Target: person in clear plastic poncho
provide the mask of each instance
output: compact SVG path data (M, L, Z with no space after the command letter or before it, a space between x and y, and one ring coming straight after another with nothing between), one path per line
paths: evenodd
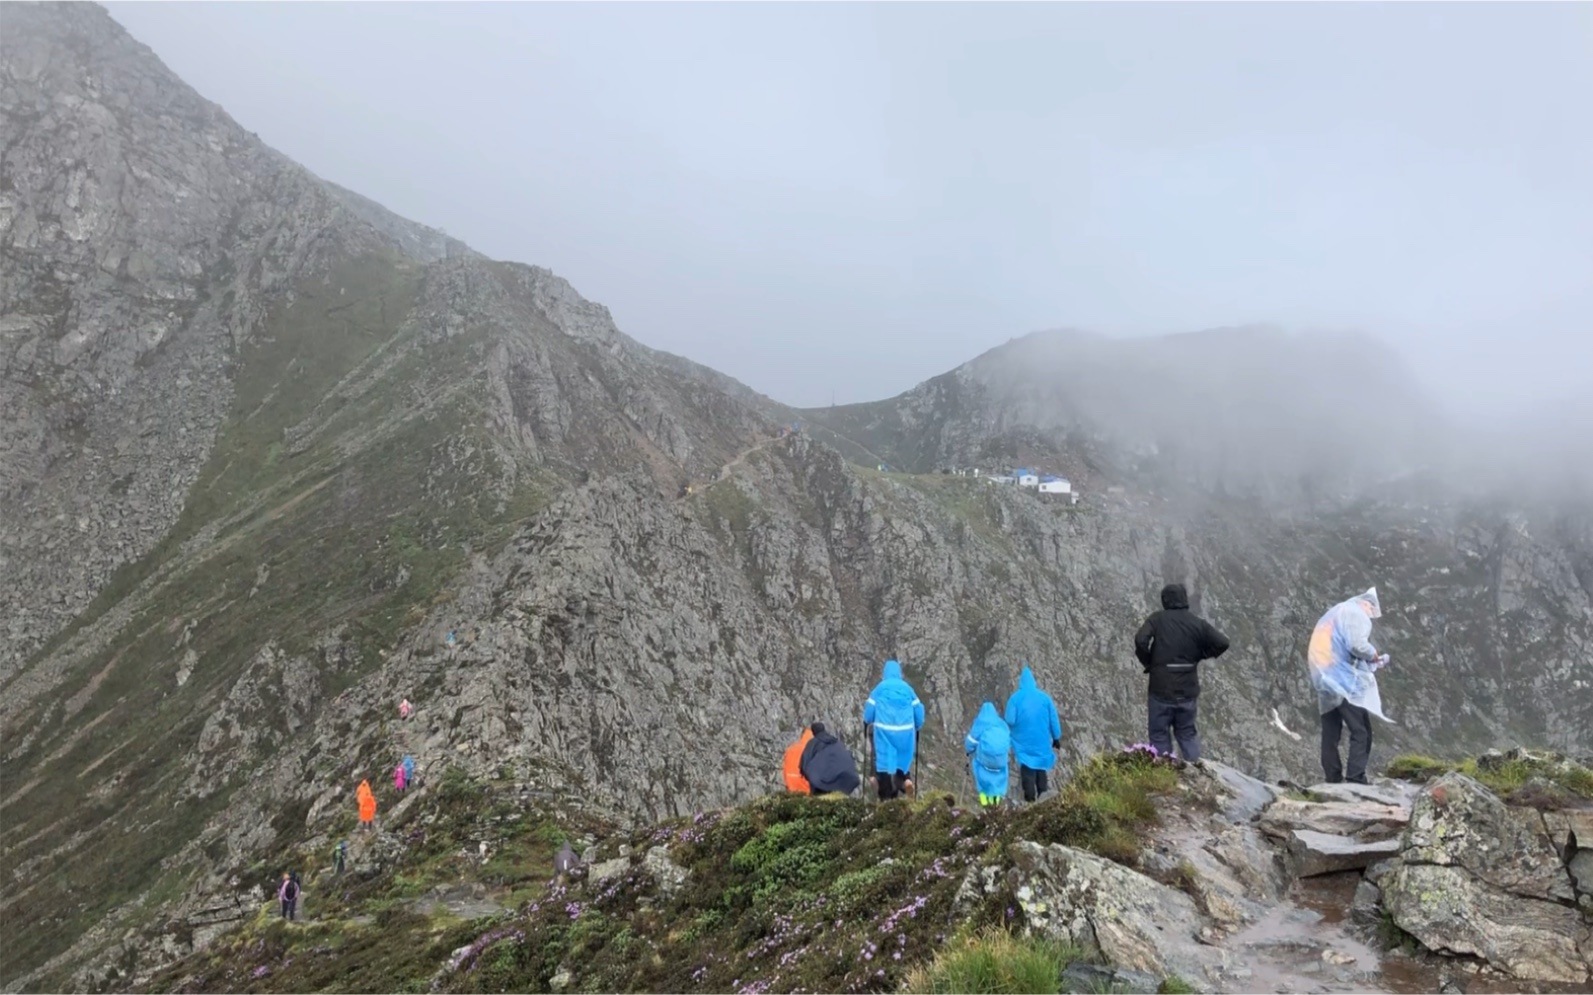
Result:
M1372 622L1381 615L1376 587L1330 608L1317 623L1309 643L1308 660L1312 686L1317 692L1321 717L1321 760L1326 780L1332 784L1344 780L1367 784L1366 770L1372 744L1371 716L1391 722L1383 712L1375 672L1388 663L1388 656L1380 653L1371 642ZM1351 733L1347 765L1341 765L1338 747L1345 727Z

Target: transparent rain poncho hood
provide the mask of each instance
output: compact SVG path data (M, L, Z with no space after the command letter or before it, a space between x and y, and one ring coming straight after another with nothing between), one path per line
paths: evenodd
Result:
M1320 712L1327 713L1345 701L1363 708L1385 721L1393 721L1383 714L1375 671L1381 665L1378 651L1371 642L1372 620L1381 616L1378 590L1374 587L1361 594L1333 606L1321 618L1313 631L1308 650L1308 669L1313 687L1318 693Z

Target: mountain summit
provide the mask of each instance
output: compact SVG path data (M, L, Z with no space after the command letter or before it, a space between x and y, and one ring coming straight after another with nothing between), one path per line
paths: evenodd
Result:
M1113 457L1112 475L1165 486L1258 495L1274 501L1300 499L1327 488L1358 495L1387 477L1446 462L1443 441L1451 436L1436 408L1424 398L1404 361L1372 338L1343 334L1298 334L1248 326L1148 338L1111 338L1074 331L1041 332L1015 339L892 400L810 411L813 420L864 444L888 463L923 473L944 465L983 466L1002 461L1075 460L1088 449Z
M4 943L0 982L10 988L70 988L135 975L212 940L251 901L266 860L296 847L323 848L353 823L353 790L412 755L423 774L509 775L528 798L558 798L625 819L682 815L772 791L792 731L819 718L849 743L860 742L860 707L886 658L898 659L927 706L924 788L956 788L968 719L1029 666L1063 713L1066 764L1142 731L1144 684L1129 640L1164 581L1179 581L1235 646L1206 676L1202 733L1224 756L1270 778L1308 773L1314 754L1271 725L1274 708L1296 729L1316 721L1302 660L1311 625L1325 607L1376 582L1383 598L1391 743L1460 752L1514 738L1587 753L1593 716L1584 664L1593 635L1593 532L1583 518L1341 489L1412 465L1425 408L1394 363L1363 343L1248 331L1125 342L1051 333L1016 341L888 402L798 414L709 369L639 344L550 270L488 259L317 177L272 151L188 88L96 5L7 3L0 11L0 380L0 690ZM935 469L1032 467L1077 478L1083 498L1074 506ZM1273 493L1313 473L1318 510L1278 512Z

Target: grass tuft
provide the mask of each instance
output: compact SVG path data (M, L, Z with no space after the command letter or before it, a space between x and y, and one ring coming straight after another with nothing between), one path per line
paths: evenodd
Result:
M1392 778L1423 783L1455 770L1473 778L1513 804L1542 808L1562 807L1576 799L1593 800L1593 770L1560 755L1516 749L1504 754L1472 758L1456 763L1416 754L1398 756L1388 764L1385 773Z
M1084 958L1084 952L1076 947L1040 937L1021 937L1003 929L990 927L965 938L937 956L932 962L909 973L901 990L918 995L951 995L956 992L977 995L999 995L1003 993L1044 993L1048 995L1059 992L1062 972L1071 964Z

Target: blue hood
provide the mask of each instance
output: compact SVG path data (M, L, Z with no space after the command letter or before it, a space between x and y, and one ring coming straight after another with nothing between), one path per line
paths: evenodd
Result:
M1020 764L1036 770L1052 770L1056 764L1056 754L1051 743L1060 739L1062 732L1055 704L1051 697L1040 689L1031 669L1025 665L1020 675L1018 688L1008 700L1004 717L1011 729L1014 751Z
M882 679L873 690L864 706L863 722L874 726L876 772L908 772L916 752L918 730L922 728L926 717L924 707L913 688L903 679L901 663L893 659L884 662Z
M982 706L965 740L964 747L970 755L971 770L979 792L983 796L1005 797L1007 791L1011 745L1010 730L992 702L986 701Z

